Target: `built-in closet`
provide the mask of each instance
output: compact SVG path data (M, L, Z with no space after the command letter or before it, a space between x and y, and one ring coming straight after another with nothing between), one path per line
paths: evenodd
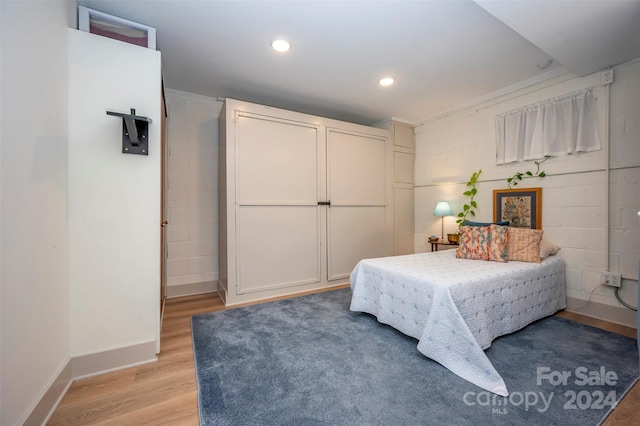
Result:
M414 168L415 148L414 127L410 124L394 119L390 119L378 124L379 127L390 130L392 142L393 171L392 178L393 232L393 255L402 255L414 253Z
M393 255L393 152L390 130L370 127L230 99L226 99L219 118L220 139L219 166L220 257L218 291L225 304L230 305L348 283L350 273L360 259Z

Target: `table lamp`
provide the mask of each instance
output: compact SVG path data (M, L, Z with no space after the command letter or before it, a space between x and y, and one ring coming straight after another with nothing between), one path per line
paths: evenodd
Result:
M449 216L454 215L448 202L444 201L440 201L442 202L438 202L435 208L434 213L435 216L441 216L441 236L444 240L444 216Z

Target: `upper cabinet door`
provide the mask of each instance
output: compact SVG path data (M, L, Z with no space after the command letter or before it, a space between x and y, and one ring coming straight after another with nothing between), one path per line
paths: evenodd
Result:
M396 123L393 125L394 139L394 145L399 147L414 149L414 131L413 126Z

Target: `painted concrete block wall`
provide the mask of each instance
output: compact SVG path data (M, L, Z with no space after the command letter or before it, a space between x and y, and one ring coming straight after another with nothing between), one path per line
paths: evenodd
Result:
M75 357L157 341L159 335L160 263L160 187L161 83L160 52L75 30L68 29L69 128L68 157L70 331L70 355ZM127 113L134 107L137 114L153 119L149 129L149 155L122 154L122 118L106 115L106 110Z
M640 207L640 60L614 67L614 82L610 87L609 111L606 107L598 116L599 131L604 145L609 138L611 153L608 173L606 150L549 159L540 167L548 173L544 179L535 178L522 183L519 187L542 187L543 209L542 221L545 237L563 247L559 254L567 261L567 296L586 301L600 282L601 272L607 269L623 274L623 297L633 304L637 297L637 267L640 256L640 221L634 214ZM599 85L600 73L581 78L563 75L516 90L424 122L416 127L416 193L415 252L427 251L424 236L440 233L440 219L432 215L437 201L449 201L455 213L462 210L464 183L475 170L483 169L476 199L478 203L477 219L491 221L493 214L493 189L507 189L506 179L517 171L535 170L536 165L531 162L499 166L495 164L494 118L497 114L587 87ZM590 300L613 306L620 306L610 288L598 288ZM445 218L445 233L456 231L455 217ZM601 87L597 90L599 101L606 99L606 90ZM606 195L607 173L610 187L609 203ZM609 136L606 132L607 113L610 117ZM610 229L607 234L607 212L609 216ZM605 252L607 238L609 242L609 252Z
M167 228L167 293L169 297L206 291L215 291L215 283L218 277L218 117L222 103L212 98L167 89L166 98L169 115L167 124L168 154L167 216L169 221Z
M1 52L1 174L1 284L0 425L21 425L69 360L68 274L67 267L67 61L67 26L75 24L75 3L62 1L38 2L4 2L0 3Z

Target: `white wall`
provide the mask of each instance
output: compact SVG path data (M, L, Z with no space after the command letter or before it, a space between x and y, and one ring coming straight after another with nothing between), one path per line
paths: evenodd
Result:
M624 275L622 295L632 305L637 299L638 261L640 257L640 224L635 214L640 206L640 60L614 67L614 82L610 89L610 177L611 190L609 207L606 196L607 166L606 150L550 159L541 166L548 176L523 182L519 187L542 187L543 222L544 236L562 246L560 254L567 262L567 289L568 297L587 301L591 291L599 285L601 271L608 269ZM426 251L424 236L439 233L440 219L432 215L437 200L449 201L456 213L462 209L464 183L475 170L483 169L478 188L478 220L491 221L493 212L492 190L507 188L506 179L517 171L536 170L532 162L499 166L495 164L494 118L496 114L586 87L599 84L600 74L596 74L582 78L563 76L487 100L477 104L425 122L416 127L416 252ZM612 306L621 306L615 299L611 288L599 288L590 300ZM599 129L606 144L606 101L605 108L599 118ZM445 233L456 231L455 217L445 219ZM601 103L605 98L605 90L599 89ZM607 236L607 211L611 228ZM607 238L610 244L609 253L605 252Z
M68 361L69 345L67 238L67 26L75 25L75 2L52 1L44 2L17 2L1 1L0 5L1 25L2 78L1 153L1 318L1 379L0 425L21 425Z
M70 332L70 355L74 357L156 341L159 325L160 273L160 223L161 95L160 52L75 30L68 29L69 79L69 130L68 153ZM106 110L127 113L134 107L137 114L154 120L149 127L149 155L122 154L122 118L106 115Z
M215 99L167 89L166 98L168 111L167 136L169 146L168 161L168 182L167 205L169 224L167 228L168 251L167 272L167 293L169 297L204 291L215 291L215 283L218 277L218 117L222 104Z

